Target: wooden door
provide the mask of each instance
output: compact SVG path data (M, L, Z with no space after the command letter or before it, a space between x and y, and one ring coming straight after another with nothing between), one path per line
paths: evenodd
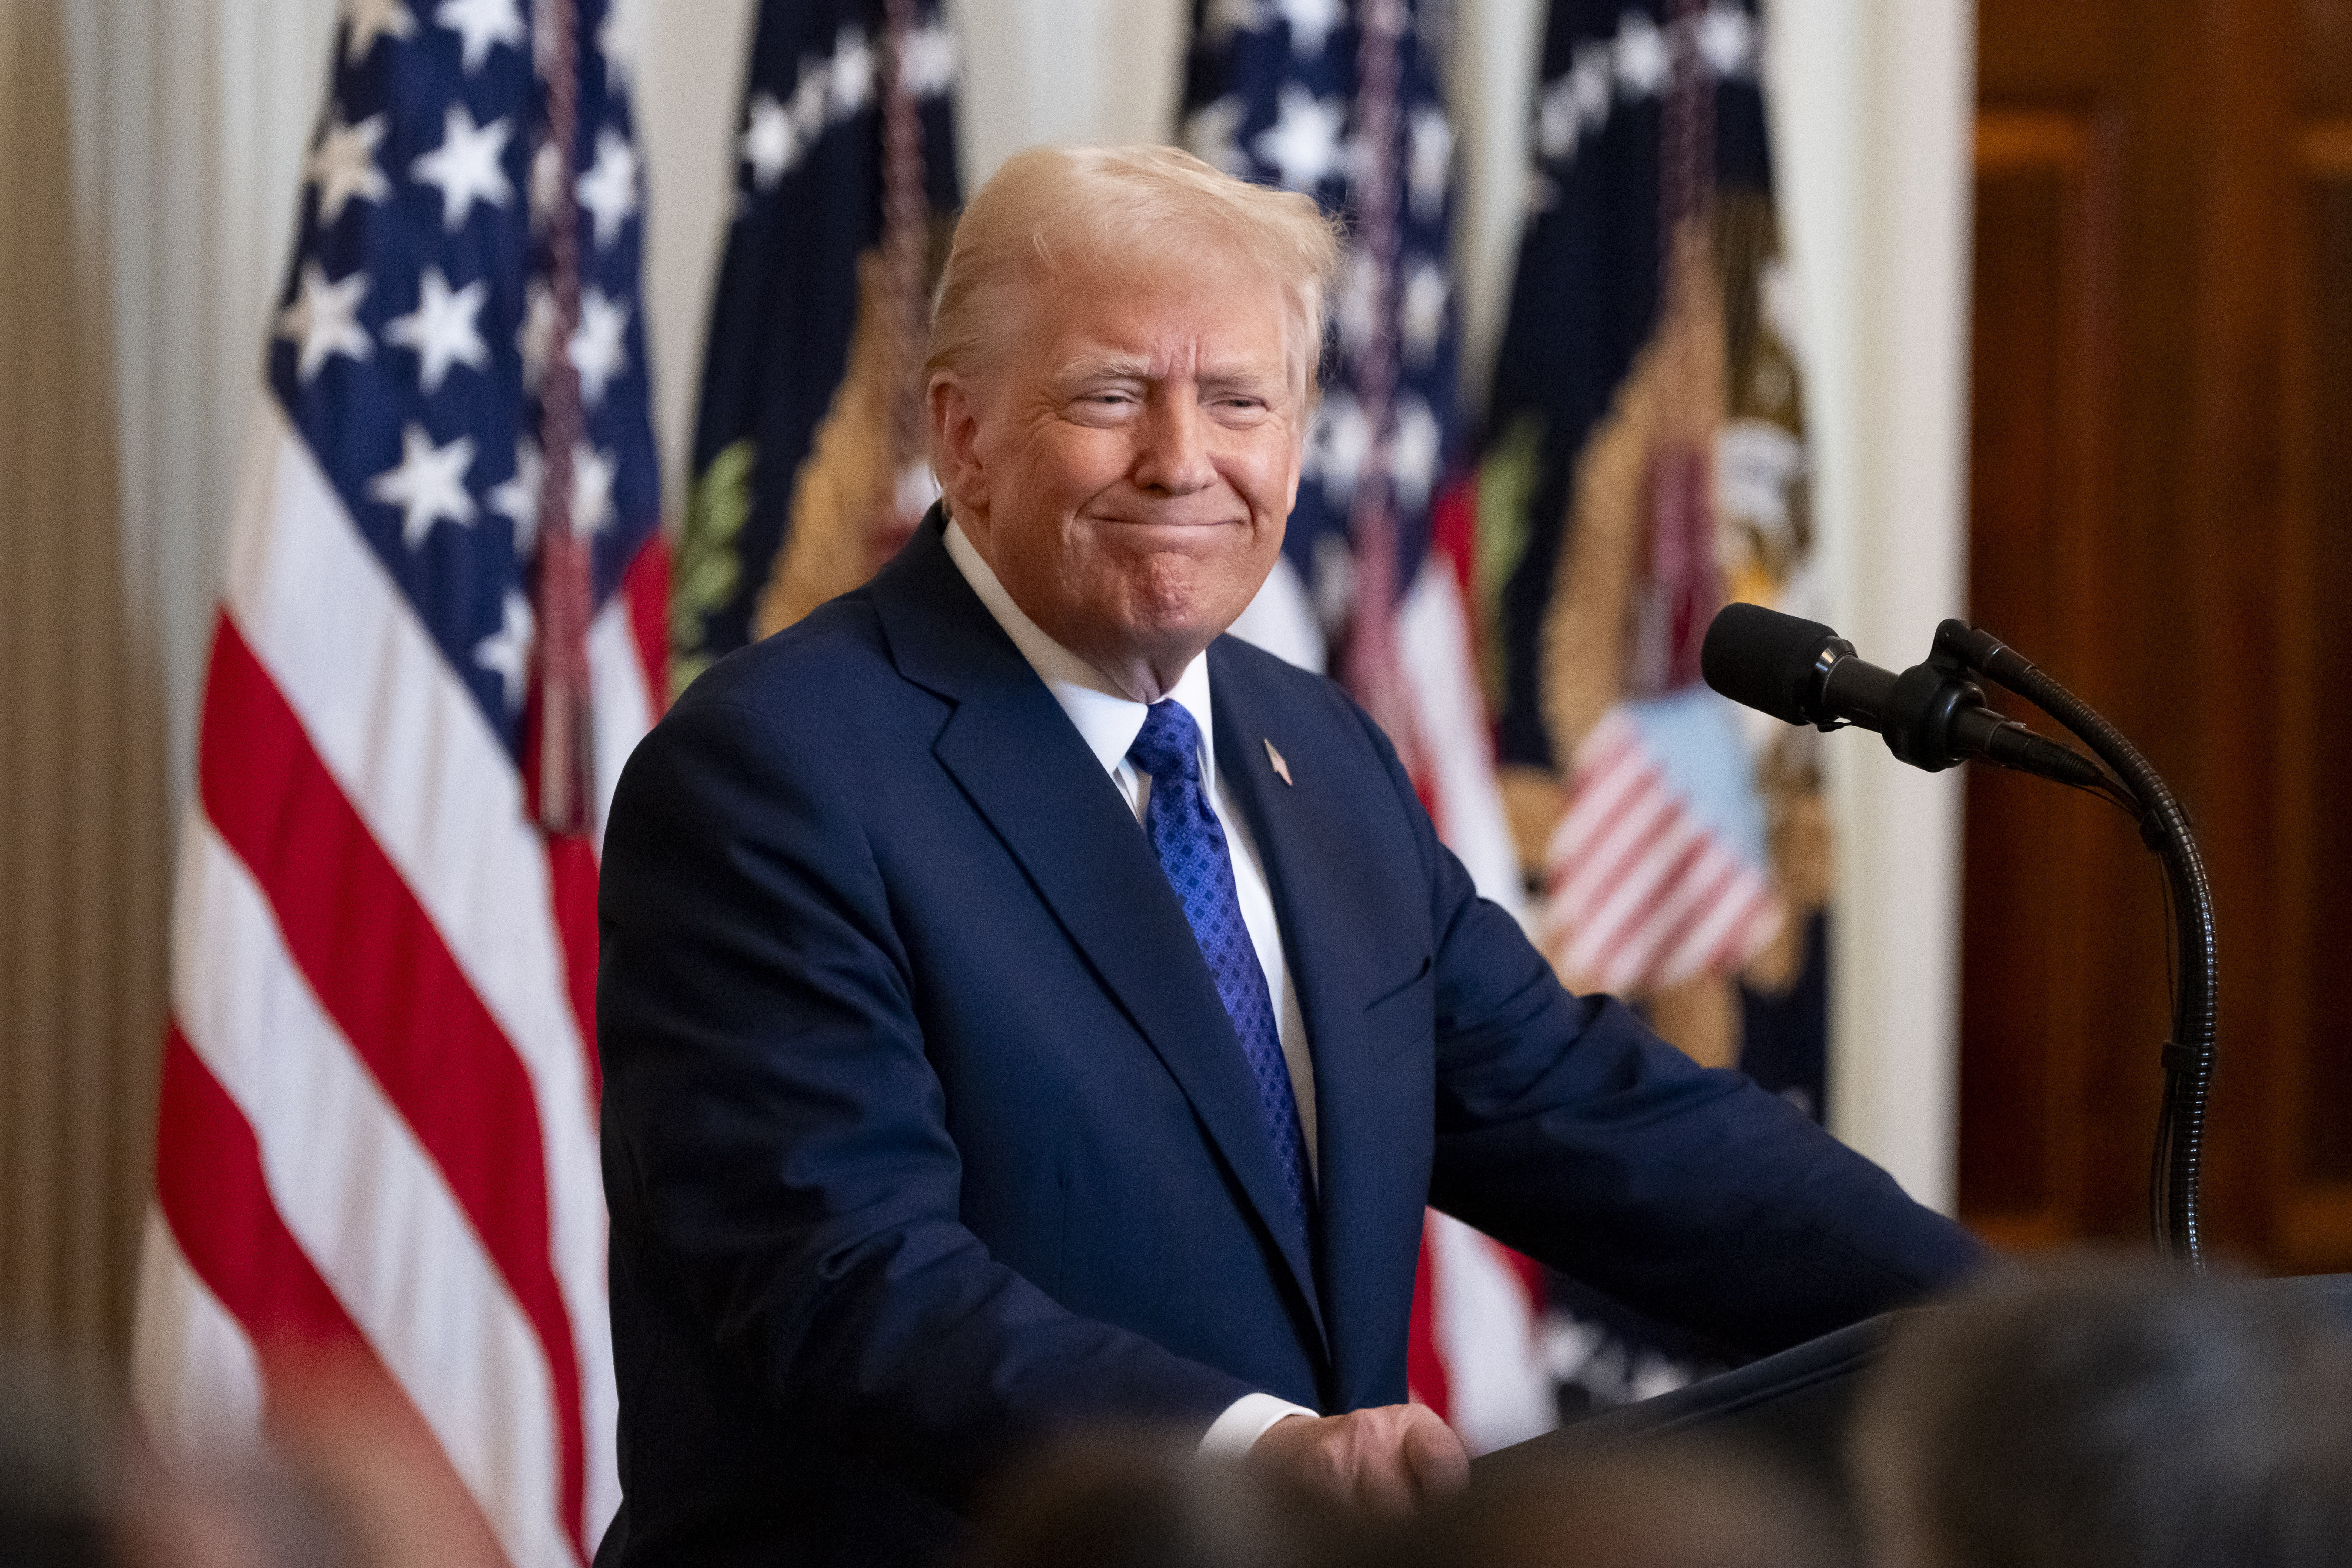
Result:
M2207 1182L2209 1238L2221 1255L2289 1272L2352 1268L2352 0L1982 0L1980 7L1971 475L1971 616L2035 658L2130 734L2190 807L2220 899L2223 1053L2213 1105ZM2126 821L2095 800L1979 771L1969 782L1963 942L1960 1190L1963 1216L1995 1242L2021 1247L2146 1236L2145 1182L2167 1019L2162 883Z

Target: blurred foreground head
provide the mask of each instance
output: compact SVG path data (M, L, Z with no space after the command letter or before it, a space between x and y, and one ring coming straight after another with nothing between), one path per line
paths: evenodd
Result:
M2320 1303L2281 1286L2195 1279L2152 1263L2091 1260L2001 1277L1901 1325L1861 1402L1851 1454L1864 1521L1878 1568L2168 1568L2226 1563L2240 1568L2300 1568L2352 1562L2352 1352L2342 1325Z
M1247 1462L1199 1458L1192 1441L1164 1438L1160 1434L1114 1431L1089 1435L1050 1450L1009 1475L980 1512L982 1544L965 1568L1336 1568L1370 1560L1369 1525L1280 1484Z
M115 1453L110 1426L93 1417L82 1393L58 1367L43 1362L0 1355L0 1564L9 1568L97 1568L111 1561L112 1522L116 1506Z
M1840 1568L1848 1555L1820 1500L1801 1483L1737 1450L1688 1441L1661 1440L1565 1454L1475 1479L1468 1493L1428 1515L1402 1560L1421 1568Z
M173 1431L138 1426L100 1376L75 1376L48 1361L0 1357L0 1568L503 1568L507 1562L483 1517L414 1409L373 1364L331 1355L276 1357L266 1445L249 1413L192 1420Z

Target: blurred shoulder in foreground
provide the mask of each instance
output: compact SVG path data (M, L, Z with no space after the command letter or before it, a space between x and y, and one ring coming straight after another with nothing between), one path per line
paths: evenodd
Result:
M2340 1313L2301 1282L2200 1279L2152 1262L2084 1258L2048 1268L2003 1274L1900 1323L1856 1413L1850 1458L1864 1521L1879 1568L2168 1568L2226 1563L2239 1568L2303 1568L2352 1562L2352 1343Z

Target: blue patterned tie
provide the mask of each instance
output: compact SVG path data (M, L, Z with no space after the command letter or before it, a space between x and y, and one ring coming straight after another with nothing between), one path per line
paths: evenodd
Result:
M1181 902L1255 1080L1260 1109L1302 1233L1310 1237L1310 1177L1303 1131L1265 975L1242 916L1225 835L1210 805L1199 772L1199 731L1190 712L1171 699L1150 705L1143 728L1126 755L1134 765L1152 778L1145 826L1164 872Z

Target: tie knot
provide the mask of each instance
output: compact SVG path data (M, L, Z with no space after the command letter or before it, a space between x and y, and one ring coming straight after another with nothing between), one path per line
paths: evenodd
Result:
M1131 763L1156 781L1171 781L1177 778L1196 779L1198 775L1199 731L1193 718L1181 704L1171 699L1150 705L1143 727L1127 754Z

